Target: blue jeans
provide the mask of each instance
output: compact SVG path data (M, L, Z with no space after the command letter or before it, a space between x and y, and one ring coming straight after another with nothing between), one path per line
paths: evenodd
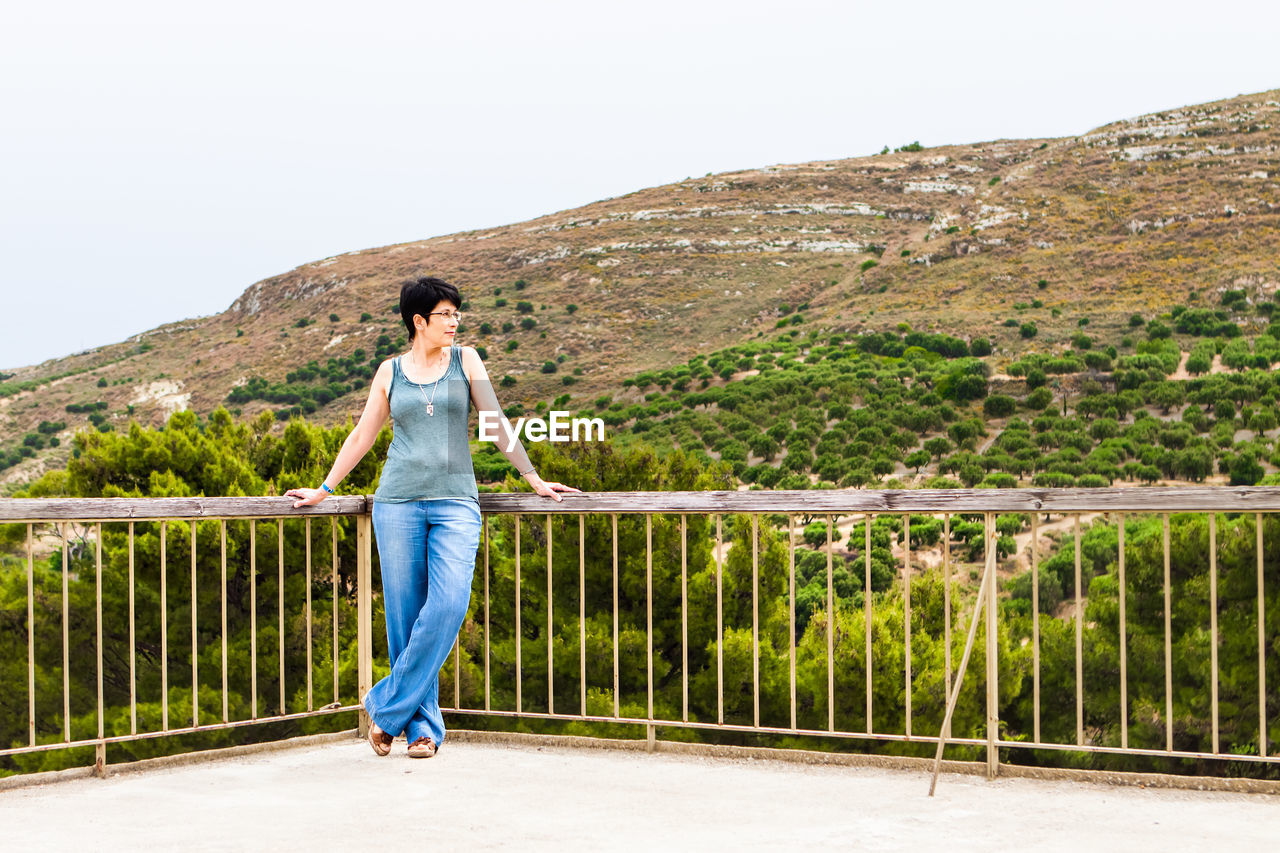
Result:
M481 516L477 502L467 499L434 499L400 503L374 502L372 518L380 560L391 673L367 692L362 703L374 722L392 736L404 733L410 743L421 737L430 737L438 746L444 742L445 730L438 699L439 672L457 637L470 603L470 591L481 527Z

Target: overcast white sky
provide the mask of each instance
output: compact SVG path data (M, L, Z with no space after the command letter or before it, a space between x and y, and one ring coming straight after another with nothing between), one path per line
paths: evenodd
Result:
M927 146L992 139L1073 135L1122 117L1280 87L1274 40L1280 21L1276 3L1078 2L715 2L322 2L64 2L43 0L0 11L0 368L25 365L119 340L162 323L223 310L252 282L337 253L525 219L695 175L771 164L863 155L916 140Z

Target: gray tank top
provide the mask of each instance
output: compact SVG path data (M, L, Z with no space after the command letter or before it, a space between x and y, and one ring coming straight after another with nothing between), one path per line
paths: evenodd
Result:
M374 496L374 501L403 502L426 499L459 498L479 501L469 444L470 383L461 367L461 351L459 345L452 345L448 366L438 382L419 384L408 379L402 371L399 357L393 360L393 375L388 390L388 399L393 425L393 436Z

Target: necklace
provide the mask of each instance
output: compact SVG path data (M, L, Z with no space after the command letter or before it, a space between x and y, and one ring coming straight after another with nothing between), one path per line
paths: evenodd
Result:
M433 384L430 400L423 389L422 384L414 383L418 388L426 405L426 412L428 416L433 416L434 412L434 399L439 382L443 378L444 372L443 370ZM442 362L444 352L442 348Z

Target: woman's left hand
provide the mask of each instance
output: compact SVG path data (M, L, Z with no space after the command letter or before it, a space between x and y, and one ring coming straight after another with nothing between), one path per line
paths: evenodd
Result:
M537 478L530 481L531 486L537 494L546 497L550 497L558 502L562 500L558 492L572 492L577 493L581 490L556 482L547 482L540 479L542 478Z

